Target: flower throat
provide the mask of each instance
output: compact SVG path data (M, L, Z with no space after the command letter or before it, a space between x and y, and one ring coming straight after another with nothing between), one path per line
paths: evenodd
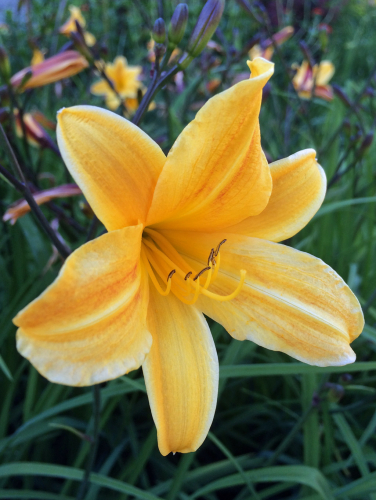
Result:
M226 239L222 240L216 247L211 249L206 266L198 272L193 270L165 237L157 231L146 227L143 234L141 250L141 258L150 278L157 290L161 295L166 296L172 291L183 303L190 304L194 304L198 299L201 294L216 301L228 301L234 299L240 292L243 286L246 274L246 270L240 270L240 280L238 286L231 294L223 296L207 290L216 279L220 266L220 250ZM164 281L167 276L167 284L166 288L162 288L160 280Z

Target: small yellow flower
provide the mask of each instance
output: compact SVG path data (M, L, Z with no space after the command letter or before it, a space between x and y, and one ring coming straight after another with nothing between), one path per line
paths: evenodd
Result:
M139 89L143 89L142 83L139 79L142 70L142 66L129 66L125 57L121 56L117 56L113 63L109 63L105 64L105 73L112 82L116 91L122 99L137 99L137 93ZM121 102L119 98L111 88L107 81L103 79L101 79L93 84L90 89L92 94L105 97L106 105L108 108L114 110L118 108Z
M31 60L31 66L33 66L42 62L45 60L44 55L45 52L40 50L36 48L36 49L33 50L33 56Z
M272 39L267 39L261 44L257 44L252 47L249 52L249 56L252 60L257 57L262 57L267 60L271 61L274 53L274 44L280 46L291 37L294 33L294 28L291 26L287 26L272 36Z
M297 91L299 96L304 99L312 99L312 92L316 96L328 101L334 99L332 87L328 83L332 77L335 71L334 65L329 61L325 60L318 65L310 66L308 61L303 61L300 67L296 65L293 66L297 71L293 79L293 83L294 87Z
M42 62L23 69L14 75L11 79L11 84L16 88L20 86L23 80L28 73L31 73L31 77L27 81L22 90L33 88L49 84L74 75L88 67L88 63L82 55L76 51L70 50L71 51L66 51L46 59Z
M158 442L161 453L194 451L201 445L210 427L216 406L219 368L215 346L204 314L220 323L236 339L253 341L266 348L284 352L304 362L320 366L348 364L356 359L349 344L362 332L364 321L359 302L341 278L320 259L277 243L294 235L308 223L323 202L326 186L325 174L315 159L315 150L308 149L268 165L260 144L259 115L263 88L273 73L273 64L259 57L250 63L251 77L210 99L177 139L167 157L156 143L135 125L111 112L91 106L77 106L62 110L58 116L57 138L63 159L94 211L107 228L107 233L79 248L66 261L56 281L42 294L16 316L18 350L49 380L66 385L83 386L110 380L142 366L152 413L158 432Z
M71 32L77 32L76 20L83 29L86 25L86 21L82 14L80 9L75 6L69 6L70 16L63 26L60 27L59 32L64 35L69 36ZM90 33L84 30L84 35L85 41L88 47L90 47L94 45L96 41L95 37Z

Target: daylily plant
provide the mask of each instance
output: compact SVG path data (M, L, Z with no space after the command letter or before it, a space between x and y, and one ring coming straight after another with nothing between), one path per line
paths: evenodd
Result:
M67 167L108 232L76 250L66 261L55 283L16 316L18 350L50 381L73 386L85 386L113 379L142 366L152 413L158 432L158 442L161 453L194 451L199 447L207 435L216 407L219 368L215 346L204 314L218 322L236 339L253 341L264 347L286 353L301 361L318 366L344 365L356 359L349 344L363 331L363 316L358 300L340 277L318 258L277 243L294 235L308 223L323 202L326 186L325 174L315 159L315 150L308 149L268 165L260 144L259 115L263 88L273 73L273 64L260 57L249 63L252 76L209 100L179 136L167 157L153 140L132 123L106 110L89 106L76 106L59 111L57 134L60 150Z
M262 57L267 60L271 61L274 53L274 45L280 46L291 37L294 33L294 28L291 26L286 26L278 32L273 35L272 37L265 40L260 44L256 44L251 48L249 52L249 58L254 59L257 57Z
M303 61L300 67L297 65L292 65L297 71L292 81L292 82L300 97L304 99L312 99L312 93L317 97L321 98L328 101L332 100L334 96L332 87L328 83L332 77L335 71L334 65L329 61L325 60L318 65L311 67L308 61Z
M71 32L77 32L76 20L83 29L86 25L86 21L81 12L80 8L71 5L69 7L70 15L67 21L60 27L59 32L69 37ZM94 35L84 30L84 37L86 45L89 47L93 46L96 43L96 39Z
M109 109L114 110L118 108L121 102L119 95L124 101L126 106L128 98L130 102L129 105L133 110L135 99L137 102L137 93L139 89L143 90L142 82L139 79L142 70L142 66L129 66L127 60L124 56L117 56L113 63L106 63L104 69L106 74L112 82L117 94L112 90L109 84L105 79L101 79L93 84L90 89L92 94L105 97L106 105Z

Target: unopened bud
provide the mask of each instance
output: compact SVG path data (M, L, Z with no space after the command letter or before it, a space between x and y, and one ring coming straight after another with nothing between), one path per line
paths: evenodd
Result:
M172 16L170 25L169 30L168 38L170 43L176 46L180 43L184 35L186 29L188 18L188 8L187 4L181 3L176 8Z
M189 41L187 49L188 54L193 57L197 57L206 46L209 40L210 40L218 26L225 6L225 0L208 0L204 6L200 14L195 27Z
M90 50L87 46L85 42L84 37L77 31L78 32L71 31L70 36L73 42L75 47L85 58L89 63L93 63L94 59L94 58Z
M0 110L0 123L4 123L9 117L9 108L1 107Z
M332 87L334 92L336 96L340 98L340 99L347 107L351 107L353 105L352 104L349 98L344 91L339 85L335 84L333 84Z
M327 383L326 386L329 390L328 389L327 397L330 402L337 403L342 399L345 393L344 387L342 385L333 383Z
M166 50L166 48L164 44L156 43L154 47L154 51L156 59L157 60L161 59L164 54L165 54Z
M6 81L4 82L8 82L11 74L11 70L8 56L4 48L0 46L0 73L1 77Z
M348 373L344 373L346 374L342 374L339 378L339 383L343 385L349 384L353 379L352 375Z
M154 40L156 44L162 44L165 42L166 38L166 29L164 19L160 18L155 21L152 34L153 40Z
M364 139L360 147L360 148L359 152L363 155L370 147L372 144L374 137L374 132L369 132Z

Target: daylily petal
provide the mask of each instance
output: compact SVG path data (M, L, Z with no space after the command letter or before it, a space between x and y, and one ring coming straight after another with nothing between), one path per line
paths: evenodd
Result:
M317 153L312 149L307 149L270 164L270 169L273 181L272 193L267 206L259 215L248 218L236 225L225 229L231 233L242 234L277 242L291 237L300 231L309 222L320 207L324 199L326 190L326 177L324 171L315 159Z
M143 364L143 370L151 409L158 433L158 445L163 456L171 452L179 452L184 453L194 451L203 443L212 422L217 401L218 379L218 361L215 346L208 326L202 314L192 306L185 305L171 294L165 298L158 294L154 286L150 286L150 298L148 312L148 326L153 338L153 345Z
M335 68L332 62L325 60L321 62L317 68L316 78L315 82L317 87L318 86L325 86L330 80L333 76L335 72Z
M159 146L137 127L125 119L104 109L91 106L76 106L59 111L58 118L57 139L62 156L70 172L81 189L98 217L110 231L145 221L147 213L158 177L165 161L165 156Z
M190 229L200 231L213 231L237 223L249 216L258 214L266 207L271 191L271 178L268 166L260 144L258 119L262 95L262 89L273 73L273 64L259 57L249 64L252 73L250 79L241 82L210 99L197 114L195 119L184 129L171 150L157 184L146 224L166 228Z
M319 259L286 246L251 237L223 233L206 234L166 231L162 232L189 263L199 269L206 265L206 260L211 248L225 236L229 239L221 249L220 269L216 280L208 289L223 296L229 294L237 287L240 269L245 269L247 273L245 283L239 295L230 302L219 302L200 295L197 305L205 314L222 324L233 337L240 340L247 339L267 348L284 352L297 359L312 365L325 366L344 365L355 361L355 355L349 344L361 333L364 323L362 311L357 299L342 279L328 266Z
M110 86L109 86L108 82L103 79L101 79L90 86L90 91L92 94L100 96L105 95L110 91L112 91Z
M52 382L68 385L79 386L91 385L115 378L139 367L150 349L152 338L146 327L146 319L148 299L148 288L147 275L142 268L139 260L142 229L142 224L108 233L82 246L67 259L57 279L47 290L24 309L14 318L14 322L19 328L17 334L17 347L20 353L30 361L40 373Z
M314 90L314 92L315 96L319 97L325 100L329 101L333 100L334 96L333 88L329 85L325 85L321 86L316 86Z

